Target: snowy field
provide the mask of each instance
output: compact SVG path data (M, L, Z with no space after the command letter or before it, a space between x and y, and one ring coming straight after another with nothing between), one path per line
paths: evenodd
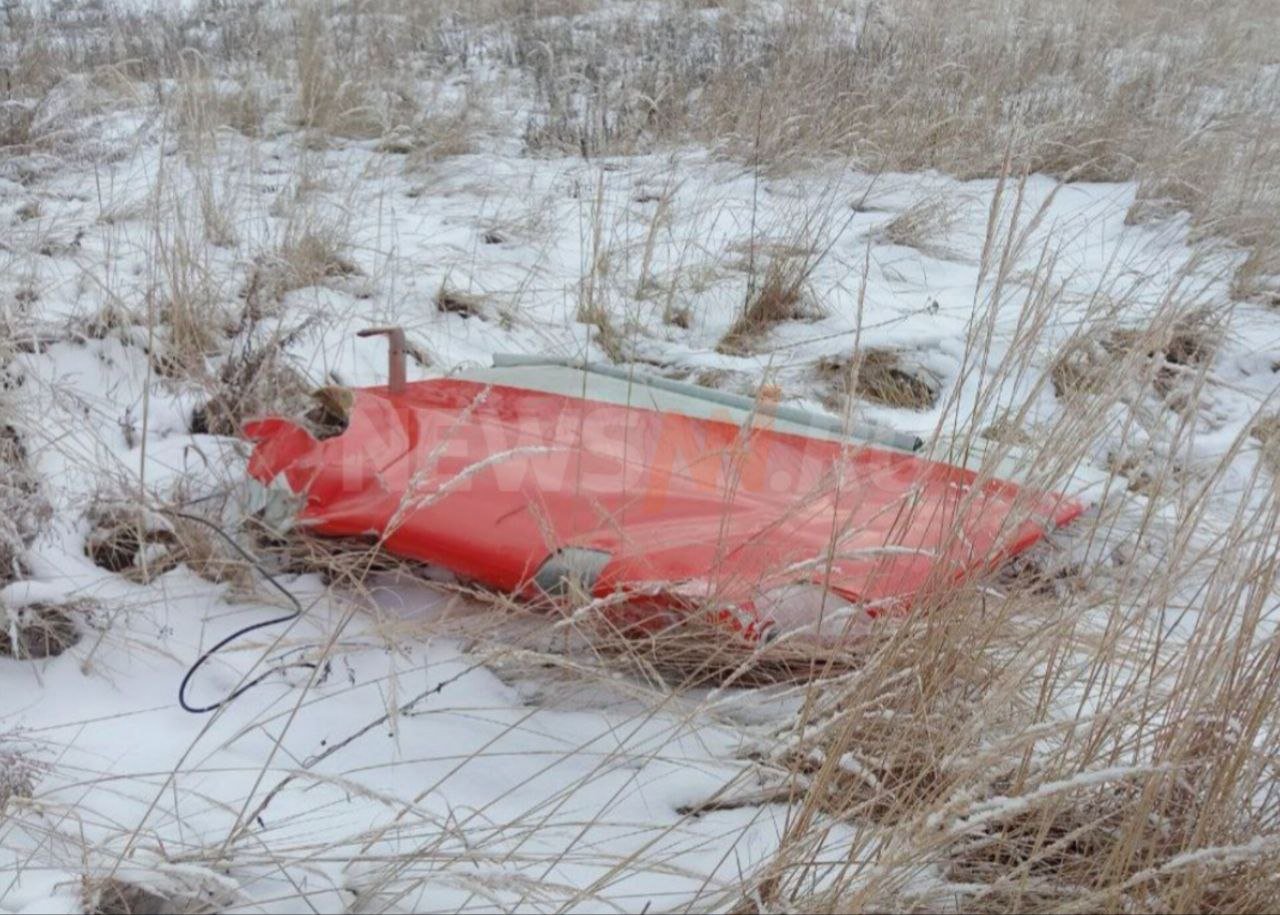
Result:
M1245 236L1174 194L1154 198L1145 171L1120 179L1016 163L994 170L903 169L822 148L804 163L758 161L694 131L645 143L562 142L567 125L591 125L590 74L561 98L514 47L521 17L534 37L576 33L571 51L665 27L662 4L561 4L509 20L444 16L431 34L438 45L402 60L394 88L349 64L377 42L376 5L318 13L303 5L193 2L163 13L51 2L45 10L9 10L3 35L6 74L35 73L32 46L68 55L49 75L9 88L0 122L0 911L794 911L826 908L1248 909L1279 899L1280 794L1277 793L1277 474L1280 473L1280 323L1265 253L1274 226ZM990 583L938 617L888 623L859 660L844 658L826 678L706 682L600 648L564 621L537 619L434 570L385 568L360 555L301 558L289 545L266 548L244 528L246 447L238 423L268 410L292 410L318 385L364 386L385 381L385 342L354 333L370 325L403 325L410 341L410 380L486 365L495 353L532 353L613 362L754 397L766 386L788 403L897 427L931 441L979 440L1029 453L1028 476L1047 488L1084 471L1094 485L1089 519L1057 541L1044 569ZM305 611L297 620L238 640L197 673L191 697L208 705L267 672L260 685L208 715L187 714L177 704L178 684L209 647L243 626L293 608L261 571L178 511L202 517L233 534ZM786 15L773 6L674 5L691 22L765 32ZM154 54L130 73L137 49L126 36L78 72L97 31L155 29ZM274 22L286 39L246 38L234 26ZM855 32L870 21L855 3L832 22ZM1276 194L1275 173L1257 175L1258 193ZM252 54L225 50L235 39L264 44ZM1276 82L1275 63L1258 66L1258 84Z

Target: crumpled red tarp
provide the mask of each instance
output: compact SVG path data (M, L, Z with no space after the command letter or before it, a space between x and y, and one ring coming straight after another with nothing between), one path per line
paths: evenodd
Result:
M819 585L874 614L888 607L907 607L932 592L1007 561L1080 513L1084 506L1066 497L1031 493L1005 481L976 484L974 472L899 452L515 387L441 378L412 384L392 395L386 387L356 389L346 432L323 441L286 419L271 418L248 424L245 434L256 442L249 473L266 485L279 477L305 500L297 520L324 535L378 537L389 552L436 565L491 588L533 597L533 575L563 547L589 548L606 555L589 588L596 597L615 595L632 621L669 623L694 604L717 603L735 628L754 639L781 621L792 627L806 620L778 620L766 596L797 582Z

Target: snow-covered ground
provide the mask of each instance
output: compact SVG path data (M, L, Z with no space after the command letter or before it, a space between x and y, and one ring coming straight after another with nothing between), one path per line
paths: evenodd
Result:
M779 177L692 148L627 158L533 157L522 152L518 106L487 128L483 149L406 169L405 157L358 139L311 145L285 126L253 140L227 130L198 154L145 105L98 113L73 82L65 89L80 154L0 163L0 300L17 349L5 370L12 418L53 515L26 551L24 572L0 591L8 616L35 602L84 602L80 642L55 659L0 659L0 748L35 762L37 787L0 821L0 911L82 911L82 879L111 876L223 911L489 910L495 908L656 911L711 904L774 851L789 814L784 804L682 815L727 786L761 781L750 753L795 712L790 702L739 691L655 703L637 684L575 681L450 627L467 602L444 589L383 576L362 596L327 587L316 574L280 576L307 611L295 624L256 633L217 655L193 684L194 700L214 702L256 671L299 661L210 717L187 714L176 704L178 682L199 653L236 628L289 610L265 582L209 582L182 564L142 584L97 566L85 552L95 508L108 503L237 504L246 448L234 439L190 431L227 354L281 336L287 362L314 384L378 384L385 369L384 342L354 337L366 325L402 324L415 350L411 379L482 365L500 351L618 360L751 395L766 381L808 409L830 408L830 378L817 367L859 345L903 352L940 387L935 406L913 411L862 402L861 415L929 438L957 416L978 427L1032 398L1021 424L1032 437L1066 409L1043 379L1060 347L1123 292L1124 318L1136 324L1178 295L1223 314L1224 340L1211 359L1192 437L1119 417L1090 444L1087 460L1099 471L1176 448L1185 467L1230 465L1212 487L1208 526L1259 500L1261 444L1246 434L1256 415L1275 407L1280 344L1274 312L1230 300L1229 272L1241 253L1193 242L1184 216L1128 225L1135 186L1028 179L1016 218L1010 187L931 174L867 174L836 164ZM804 317L779 322L743 348L720 346L741 310L755 258L805 262ZM345 267L285 293L254 322L236 324L262 259L307 232L337 239ZM220 347L201 371L161 373L147 355L173 344L158 316L179 284L195 284ZM983 258L996 193L1000 234L1029 227L992 320L987 362L975 369L966 345L996 286ZM1053 287L1058 306L1022 373L999 368L1023 357L1028 280ZM903 245L885 227L922 204L946 218ZM438 308L441 289L466 295L466 309Z

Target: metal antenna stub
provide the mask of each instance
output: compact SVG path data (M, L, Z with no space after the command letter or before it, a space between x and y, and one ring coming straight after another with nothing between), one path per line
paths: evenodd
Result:
M404 329L398 326L368 328L358 331L357 336L361 338L382 335L388 337L388 391L393 394L402 393L406 387L406 341Z

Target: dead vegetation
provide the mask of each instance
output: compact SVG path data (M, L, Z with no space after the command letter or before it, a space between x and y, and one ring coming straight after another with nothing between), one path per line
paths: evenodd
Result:
M7 509L0 517L0 561L0 584L20 576L22 572L22 557L25 547L26 536L11 519ZM15 508L26 495L20 487L14 487L10 481L17 477L19 470L16 435L11 439L6 435L0 438L0 472L0 487L4 488L0 492L6 509Z
M1244 862L1214 861L1195 880L1173 868L1171 874L1151 873L1141 856L1120 848L1122 841L1163 849L1168 857L1189 837L1177 832L1194 827L1195 810L1169 809L1144 798L1140 785L1123 783L1097 788L1068 788L1053 802L1031 812L1019 812L993 818L972 837L956 844L946 878L970 888L962 906L969 911L1024 912L1061 911L1064 906L1128 905L1143 911L1196 911L1243 912L1268 910L1280 896L1280 886L1273 875L1277 857L1264 853ZM1118 883L1132 882L1133 888L1116 899L1095 889L1100 871L1119 864ZM1135 822L1146 813L1147 830L1135 829Z
M1231 293L1234 298L1274 308L1280 306L1280 227L1273 225L1262 225L1254 232L1238 229L1235 237L1247 246L1247 253L1232 278Z
M213 910L202 907L192 908L185 905L180 907L172 900L144 886L113 877L95 878L85 877L82 882L81 891L83 910L88 915L164 915L168 913L191 913Z
M28 749L15 740L11 734L0 735L0 817L4 814L6 808L10 801L29 799L33 794L44 768Z
M474 293L461 291L442 285L435 296L435 304L438 311L445 314L455 314L465 318L480 318L485 317L488 310L488 302L487 297Z
M1274 476L1280 477L1280 415L1273 414L1257 418L1252 425L1250 431L1250 436L1259 443L1261 456L1264 463Z
M1161 534L1125 516L1125 500L1109 502L1070 530L1073 544L1090 546L1057 569L1028 557L1034 571L950 589L882 629L836 677L806 690L798 722L766 741L761 756L787 768L763 797L758 789L727 792L695 810L784 801L792 805L780 852L724 904L741 910L931 910L950 906L965 911L1248 911L1275 907L1280 886L1271 876L1280 848L1274 804L1251 799L1272 795L1274 732L1268 719L1277 685L1264 671L1279 648L1245 622L1275 600L1273 587L1251 596L1241 581L1274 574L1275 492L1260 486L1251 505L1258 515L1216 526L1213 545L1173 547L1171 563L1166 537L1195 539L1196 519L1209 517L1205 495L1226 464L1190 470L1176 445L1202 417L1177 405L1217 384L1210 370L1222 339L1221 316L1170 304L1143 326L1121 325L1112 314L1087 327L1043 380L1072 405L1032 436L999 434L990 441L1023 449L1051 491L1084 449L1108 438L1108 425L1141 422L1147 438L1140 462L1111 469L1153 502L1178 511L1177 524ZM1129 642L1151 620L1188 605L1188 588L1208 599L1174 645ZM1021 415L992 400L993 427L1023 426ZM970 339L965 364L993 359L979 339ZM925 860L943 867L940 881L915 883ZM1015 350L994 370L1001 379L1026 357ZM901 405L899 379L890 372L887 399ZM1046 715L1056 695L1070 706L1063 716ZM1261 415L1250 428L1264 442L1269 426ZM839 843L838 864L822 863L833 842ZM1153 399L1172 409L1151 411Z
M29 465L29 454L21 436L15 427L4 423L7 403L0 395L0 585L23 575L25 568L24 554L27 547L49 518L51 509L41 496L38 478Z
M602 350L610 361L617 363L627 361L628 349L625 329L620 326L609 309L599 297L592 296L580 302L576 319L581 323L589 326L592 330L590 337L591 342Z
M349 388L333 386L325 386L312 391L310 395L313 405L302 418L318 441L335 437L347 430L356 395Z
M347 255L347 246L338 227L316 224L291 225L285 235L275 247L257 256L241 295L254 321L275 314L283 297L290 292L362 274L359 268Z
M180 563L178 538L169 524L144 511L108 503L93 507L88 513L90 531L85 543L85 553L99 568L121 575L136 583L147 583L176 567Z
M402 577L404 581L419 581L432 578L432 570L420 563L398 557L380 548L372 539L319 537L297 526L283 532L271 528L260 519L251 519L244 528L254 544L255 551L271 568L287 574L315 574L329 587L348 594L363 594L367 592L370 576L389 573Z
M34 138L33 131L37 110L35 105L11 101L0 108L0 147L19 153L28 150Z
M1217 350L1221 333L1218 320L1209 312L1201 311L1171 318L1159 316L1148 328L1111 328L1098 333L1085 333L1069 341L1053 362L1050 373L1055 393L1059 398L1068 399L1082 395L1096 395L1113 391L1117 387L1150 387L1166 398L1180 382L1209 367Z
M1268 706L1276 687L1264 675L1231 685L1223 649L1238 638L1219 624L1206 622L1162 680L1180 690L1170 706L1148 705L1151 695L1126 696L1120 686L1081 685L1112 713L1100 719L1052 721L1041 718L1047 693L1068 688L1067 645L1095 651L1108 643L1100 629L1080 628L1078 613L1108 601L1111 586L1136 594L1151 588L1152 568L1131 581L1104 585L1096 573L1075 589L1050 591L1021 580L1001 586L993 600L962 593L892 626L860 650L858 662L832 683L809 690L799 722L767 746L792 772L770 795L792 803L792 820L778 857L753 879L741 904L828 910L932 909L949 901L963 911L1266 911L1280 900L1280 883L1271 876L1280 847L1271 815L1247 799L1269 778L1268 748L1274 739L1265 723L1242 723ZM855 825L852 846L833 886L815 892L806 885L821 870L814 857L836 821ZM902 887L902 878L924 859L943 861L946 879L936 886ZM1259 643L1250 647L1247 667L1267 664L1276 647ZM1128 665L1124 657L1109 654L1101 666ZM1195 669L1205 678L1194 686L1182 679ZM1141 763L1130 756L1135 743L1142 747ZM714 801L732 807L731 796Z
M955 256L945 240L955 223L957 202L943 196L932 196L917 202L892 218L875 232L875 239L884 243L917 249L923 253L943 259Z
M838 678L861 664L860 652L846 647L823 647L785 642L758 645L726 635L727 628L716 606L691 607L669 625L663 625L666 618L581 597L557 601L553 607L534 609L567 618L569 627L586 648L650 687L676 694L703 688L751 688L790 685Z
M137 508L126 501L105 496L86 513L90 528L85 544L85 553L96 566L138 584L148 584L181 565L208 582L225 583L247 590L252 578L251 571L241 556L231 551L209 526L173 513L166 504L153 510Z
M567 31L546 20L519 23L515 58L534 80L538 105L525 132L527 147L596 157L697 140L778 171L828 157L853 159L872 171L940 170L964 178L999 175L1004 169L1053 174L1069 181L1141 180L1134 221L1188 211L1202 235L1231 238L1246 251L1235 282L1236 295L1274 302L1280 272L1276 164L1280 159L1280 115L1275 92L1257 78L1271 62L1271 50L1255 26L1273 12L1263 0L1238 0L1205 10L1192 0L1154 14L1146 6L1113 2L1032 8L1008 2L948 4L943 10L925 0L898 0L854 12L833 4L808 4L763 24L746 7L722 7L713 18L673 4L653 15L613 16ZM894 231L910 244L936 233L941 209L929 207L905 215Z
M308 2L286 17L238 6L172 12L152 20L107 4L83 4L75 43L45 41L38 13L6 17L7 100L0 112L0 144L22 152L40 141L38 107L68 73L111 88L118 98L137 81L173 80L182 131L204 137L223 126L251 136L261 129L272 103L262 85L294 90L288 116L318 135L369 139L426 163L467 150L484 119L482 89L440 92L440 76L466 67L481 52L465 27L485 25L534 96L525 136L528 148L595 156L701 141L745 160L783 169L834 155L879 171L939 170L963 177L998 175L1006 165L1080 181L1140 179L1135 222L1186 209L1203 234L1231 237L1247 252L1235 284L1239 294L1274 301L1277 260L1275 161L1280 135L1275 94L1259 76L1271 62L1271 48L1256 26L1272 12L1264 0L1235 0L1205 9L1193 0L1153 13L1144 6L1113 2L1030 9L1004 0L936 6L923 0L901 0L860 11L823 3L805 4L776 17L758 17L750 4L718 6L710 16L694 3L585 19L568 30L551 10L586 11L596 2L527 6L507 0L463 5L380 0L347 12ZM42 167L23 155L19 168Z
M384 131L384 125L366 84L353 76L353 71L343 66L327 17L322 6L316 4L301 7L296 22L297 58L297 94L294 118L300 125L345 137L364 138L381 136Z
M171 100L176 116L178 130L187 150L198 155L217 149L219 131L229 130L251 139L263 137L275 103L261 85L262 76L248 71L232 79L222 78L210 72L206 58L188 54L178 81L178 87Z
M282 353L288 342L287 336L258 346L247 345L227 357L219 372L212 391L204 403L193 411L190 428L193 433L228 436L239 436L246 420L272 415L301 415L307 409L307 398L312 387L298 371L289 365Z
M207 359L218 353L231 327L213 278L213 272L192 243L180 233L160 244L157 259L164 276L164 286L152 295L154 317L163 329L163 351L154 353L162 374L199 379L203 376Z
M420 171L441 160L479 151L476 138L487 128L491 116L488 105L473 90L469 90L461 100L448 101L438 98L430 99L423 110L417 111L410 123L396 130L379 144L379 150L400 153L406 156L406 170L410 172Z
M473 151L473 136L484 128L488 117L487 108L478 92L468 87L458 96L442 90L440 82L423 83L403 67L404 56L412 52L409 47L401 47L407 36L393 34L375 10L368 20L377 34L367 36L373 46L359 50L342 36L343 25L334 21L319 3L300 6L295 22L297 92L292 115L295 122L313 132L312 143L323 143L319 135L344 139L376 140L379 152L406 156L406 170L417 170L439 160ZM437 10L424 7L404 18L419 20L418 34L429 33Z
M765 252L760 255L765 262L758 272L753 259L748 268L750 272L746 296L741 312L717 345L717 351L727 354L747 354L775 326L781 322L811 319L822 314L809 295L807 282L814 265L815 252L802 248L800 253L790 250Z
M938 402L941 391L941 380L898 348L863 348L849 357L842 356L828 357L818 362L816 372L827 393L825 401L830 409L843 413L850 399L864 399L888 407L921 411L933 408Z
M85 627L93 622L97 606L93 601L81 600L59 604L38 601L7 608L0 604L0 655L18 660L40 659L57 657L79 642Z

